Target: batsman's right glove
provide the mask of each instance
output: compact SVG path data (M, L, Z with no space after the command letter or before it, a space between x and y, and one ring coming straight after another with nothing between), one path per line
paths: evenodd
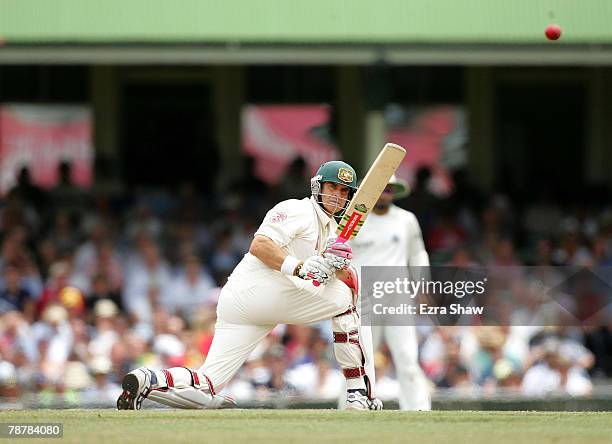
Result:
M299 270L297 276L303 279L315 281L323 285L327 284L331 279L335 277L335 273L334 268L330 266L322 256L315 255L306 259Z
M326 248L323 253L323 255L327 261L328 264L338 270L346 270L349 266L353 257L352 249L348 244L336 241L336 239L330 239L327 243Z

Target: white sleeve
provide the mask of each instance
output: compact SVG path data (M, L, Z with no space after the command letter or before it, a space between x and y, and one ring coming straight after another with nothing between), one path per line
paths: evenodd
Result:
M425 248L422 233L418 221L414 215L410 214L410 218L408 226L409 227L408 246L408 265L413 266L430 266L428 254Z
M304 207L299 200L288 200L279 203L267 213L262 223L254 235L262 235L268 237L281 247L283 247L290 243L297 235L306 229L311 220L310 214L306 214ZM310 206L306 209L310 210Z

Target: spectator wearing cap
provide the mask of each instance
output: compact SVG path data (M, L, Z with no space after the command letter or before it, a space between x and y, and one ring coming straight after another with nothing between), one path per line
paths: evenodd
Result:
M114 344L120 339L115 327L118 310L116 304L110 300L106 299L102 299L96 302L93 311L94 317L95 333L88 347L89 355L93 357L104 357L109 358Z

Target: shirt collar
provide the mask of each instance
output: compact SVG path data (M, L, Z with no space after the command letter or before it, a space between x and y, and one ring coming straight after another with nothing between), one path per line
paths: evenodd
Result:
M315 211L322 226L326 226L330 221L331 217L325 213L314 197L310 196L310 200L315 209Z

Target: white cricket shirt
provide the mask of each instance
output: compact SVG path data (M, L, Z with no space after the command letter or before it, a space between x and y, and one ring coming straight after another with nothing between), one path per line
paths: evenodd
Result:
M425 249L421 232L417 219L414 214L391 204L388 212L383 215L378 215L373 212L367 218L357 237L350 242L354 256L352 262L356 267L367 266L399 266L403 265L418 266L429 266L429 260L428 255Z
M269 211L255 234L265 236L271 239L287 253L301 260L321 253L325 246L327 238L335 233L337 226L336 221L325 213L314 199L310 197L299 200L293 199L280 202ZM232 283L240 280L247 279L252 282L262 279L292 280L297 278L290 277L270 268L252 254L247 253L234 270L228 281Z

